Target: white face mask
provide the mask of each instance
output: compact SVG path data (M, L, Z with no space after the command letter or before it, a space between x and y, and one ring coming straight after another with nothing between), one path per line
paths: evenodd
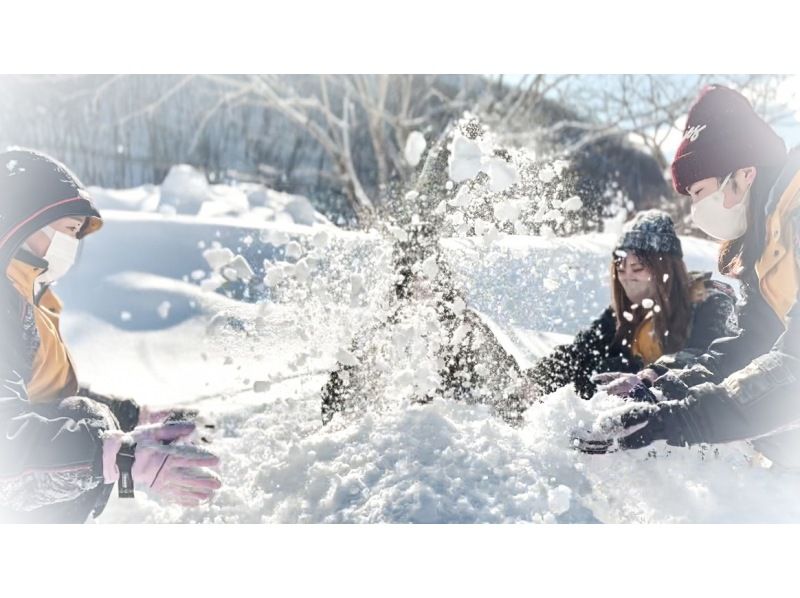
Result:
M702 199L691 206L691 214L693 222L702 230L715 239L726 241L737 239L747 231L747 206L749 202L749 186L741 202L730 208L724 207L724 189L733 174L729 174L724 180L720 188Z
M620 277L620 283L626 295L632 304L639 304L646 298L655 296L653 280L624 280Z
M48 269L39 276L37 280L42 283L51 283L62 277L75 263L80 242L79 240L64 233L57 231L49 226L45 226L42 230L51 240L50 244L43 258L48 262Z

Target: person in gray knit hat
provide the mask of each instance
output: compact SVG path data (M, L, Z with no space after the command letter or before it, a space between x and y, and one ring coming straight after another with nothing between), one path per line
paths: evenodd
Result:
M735 333L735 294L730 286L711 279L711 273L688 272L684 262L681 244L669 215L659 210L648 210L638 214L626 224L612 254L610 278L612 290L611 305L586 329L578 333L572 343L560 346L526 372L530 385L530 398L539 398L572 383L579 395L588 400L599 389L620 391L620 384L632 391L640 385L651 385L658 379L664 363L674 364L705 351L713 340ZM605 383L613 379L614 389L607 389ZM603 376L615 373L608 380ZM659 383L670 383L667 378Z

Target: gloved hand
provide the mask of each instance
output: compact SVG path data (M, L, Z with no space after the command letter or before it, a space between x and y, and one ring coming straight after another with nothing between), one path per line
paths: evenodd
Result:
M655 404L636 401L631 401L620 407L609 411L602 415L590 430L582 429L575 429L572 433L573 446L582 452L590 454L599 454L611 452L621 449L639 448L648 445L653 440L645 431L654 416L658 413L659 407Z
M199 446L179 443L195 431L195 424L190 421L139 426L126 436L136 443L135 458L131 473L136 488L153 493L184 506L195 506L208 499L221 487L221 479L209 468L216 468L220 462L217 455ZM106 483L114 483L118 479L119 471L116 465L116 456L126 435L118 431L107 433L103 441L103 472Z
M651 402L656 402L655 396L648 390L659 375L653 370L647 369L636 374L617 372L612 372L597 374L592 376L592 380L597 386L597 390L602 391L615 396L633 398L639 400Z
M196 426L194 434L199 441L206 443L211 443L216 430L216 420L207 414L201 413L197 409L173 406L158 408L142 405L139 410L139 418L138 425L147 425L151 424L188 421L188 422L194 422Z

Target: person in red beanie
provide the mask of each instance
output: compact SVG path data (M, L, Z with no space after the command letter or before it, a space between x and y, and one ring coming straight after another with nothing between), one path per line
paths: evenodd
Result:
M672 446L751 440L755 448L772 462L790 468L800 467L800 304L797 300L800 288L800 147L787 154L785 143L755 111L744 95L723 86L713 85L702 90L689 112L684 135L671 167L675 191L692 199L692 220L703 231L722 242L718 261L720 272L740 279L744 300L739 309L739 335L713 342L708 351L682 369L668 373L677 382L664 390L661 400L649 392L645 401L632 401L600 418L593 431L576 433L579 448L587 452L605 452L614 448L640 448L662 439Z

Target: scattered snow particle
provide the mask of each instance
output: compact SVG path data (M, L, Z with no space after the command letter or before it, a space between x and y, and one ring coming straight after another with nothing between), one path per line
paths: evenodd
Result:
M551 166L547 166L539 170L538 177L541 182L546 184L551 182L558 176Z
M423 273L427 278L432 280L438 275L439 271L439 267L436 260L436 255L433 255L428 258L422 263L421 269Z
M234 258L233 252L227 248L220 249L206 249L202 254L204 258L209 265L211 269L216 271L219 270L230 263Z
M576 195L569 198L563 202L562 207L565 211L572 212L582 209L583 203L580 197Z
M247 282L254 276L254 272L245 258L238 254L228 265L228 268L234 270L236 277L240 280Z
M642 307L646 309L651 309L653 308L655 304L653 300L649 298L646 298L642 300Z
M270 262L266 262L265 265L266 274L265 279L265 283L270 287L274 287L278 285L285 277L284 269L280 266L266 266Z
M561 286L557 280L549 278L545 278L543 281L543 286L548 292L552 292L558 289Z
M629 322L633 321L634 317L630 312L626 311L624 311L623 314L624 319L628 321Z
M298 242L292 241L286 246L285 253L286 257L290 259L299 259L302 255L302 248Z
M164 301L158 306L157 311L158 315L163 319L167 319L169 315L169 312L172 304L168 301Z
M564 513L569 510L572 494L572 492L570 488L564 485L560 485L555 488L548 489L548 507L553 514L559 515Z
M663 282L666 283L669 279L669 274L666 274L666 272L663 276Z
M323 230L318 232L312 237L312 242L315 248L320 249L324 249L328 246L329 240L329 234Z
M488 160L482 169L489 175L490 181L490 188L492 192L501 192L519 181L519 175L515 166L501 158L496 157Z
M449 165L449 178L457 183L474 178L482 169L481 159L482 157L482 151L479 144L458 134L453 141L451 154L448 159Z
M656 313L660 313L661 312L661 308L660 305L656 305L653 307L653 311Z
M267 392L270 388L270 381L259 380L254 382L253 387L254 392L258 393L262 393Z
M192 271L190 275L191 279L197 281L201 280L205 277L206 273L204 270L197 269L197 270Z
M311 271L306 259L304 259L297 262L294 268L294 275L297 279L299 281L303 283L309 279Z
M131 320L132 319L132 315L130 312L126 311L122 311L120 314L120 318L123 322L127 322Z
M359 363L358 359L349 351L345 349L340 348L336 354L337 361L343 365L348 366L357 366Z
M420 159L426 148L426 141L423 134L418 131L414 131L409 134L404 149L404 157L406 161L410 166L415 167L419 164Z
M397 241L404 242L408 240L408 233L403 229L393 225L388 226L389 231L392 235Z

